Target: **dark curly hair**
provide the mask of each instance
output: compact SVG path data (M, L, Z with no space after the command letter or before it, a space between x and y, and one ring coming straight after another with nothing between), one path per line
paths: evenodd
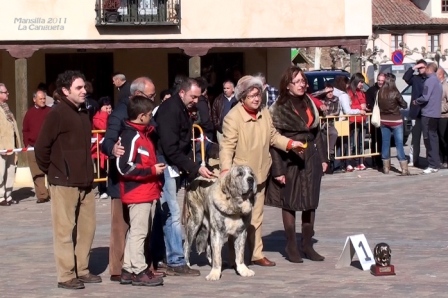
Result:
M84 75L79 71L68 70L58 75L58 77L56 81L56 84L57 90L60 95L64 94L62 90L64 88L68 89L69 90L75 80L79 78L83 79L84 81L86 80Z

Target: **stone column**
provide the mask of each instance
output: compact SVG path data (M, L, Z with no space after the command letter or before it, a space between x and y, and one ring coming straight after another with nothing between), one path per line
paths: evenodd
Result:
M189 77L196 78L194 77L199 77L201 74L201 57L199 56L194 56L189 59Z
M201 56L202 56L206 55L209 49L209 48L188 47L184 47L186 48L183 48L185 54L191 57L189 60L189 77L193 78L201 76Z
M15 60L15 93L16 109L15 116L20 134L22 130L23 119L28 108L28 90L27 59L30 58L37 49L31 48L27 48L24 46L15 46L7 50ZM26 167L27 163L26 154L19 154L18 167ZM22 135L19 137L22 138Z

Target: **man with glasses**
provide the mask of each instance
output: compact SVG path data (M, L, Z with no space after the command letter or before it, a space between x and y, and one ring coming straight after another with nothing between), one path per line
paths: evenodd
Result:
M21 142L19 137L19 133L14 115L11 112L7 103L9 93L6 87L3 83L0 83L0 150L11 149L21 147ZM9 206L12 204L16 204L19 202L12 199L11 195L15 177L15 170L16 166L15 159L15 153L2 153L0 156L0 206Z
M111 281L115 281L119 282L120 278L123 260L126 234L129 228L126 218L129 219L128 209L124 208L120 199L119 182L119 174L116 167L115 158L124 155L124 148L120 142L119 137L123 128L122 124L124 120L128 118L127 107L129 103L129 97L122 98L108 119L108 124L101 149L111 160L109 167L108 180L108 187L107 192L111 199L111 227L109 257L109 268ZM156 95L155 86L150 78L144 77L139 77L133 81L130 87L131 95L139 95L148 98L148 100L154 101Z
M403 80L409 85L412 85L411 102L409 109L409 116L412 121L412 145L410 148L410 160L408 165L411 166L419 167L420 144L421 140L422 131L421 116L421 109L420 105L414 104L415 100L421 96L423 92L423 86L426 79L426 72L427 62L421 58L414 67L408 69L403 76ZM419 73L414 75L415 70Z

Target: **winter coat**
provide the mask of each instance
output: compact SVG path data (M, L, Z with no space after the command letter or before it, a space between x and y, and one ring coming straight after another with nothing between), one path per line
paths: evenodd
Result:
M246 165L251 167L257 179L258 184L264 183L268 176L271 165L271 157L269 151L269 146L274 146L282 150L286 151L290 139L280 135L274 127L269 112L266 108L262 109L258 112L255 120L250 116L241 103L239 103L225 116L223 124L223 138L220 147L219 157L221 170L229 170L232 165Z
M54 185L72 187L91 187L93 182L94 176L93 165L90 151L91 147L91 125L87 111L84 105L77 107L67 99L63 97L59 103L48 113L35 145L35 151L36 161L39 167L48 177L49 184Z
M378 95L378 105L380 112L380 117L382 121L398 121L402 119L401 112L400 114L400 109L404 109L407 108L407 104L397 89L396 92L392 92L386 95L381 92Z
M306 122L295 111L292 101L298 99L291 97L282 105L280 105L278 100L270 109L275 128L283 135L294 140L309 143L304 153L300 155L291 151L287 153L271 148L272 163L270 179L268 179L265 205L277 207L295 211L302 211L318 208L322 174L322 163L327 161L327 149L324 143L320 130L319 112L310 98L305 98L314 118L312 123L309 128ZM286 184L281 184L274 179L283 175L286 177Z
M120 198L124 204L128 204L149 203L159 199L161 194L161 182L156 173L155 165L157 162L155 148L149 137L154 128L144 125L135 124L127 121L121 134L121 142L124 148L125 154L116 159L117 168L120 174Z
M12 123L8 121L7 116L4 110L0 106L0 128L1 126L0 133L0 150L19 148L23 147L20 138L20 136L16 121L12 122Z

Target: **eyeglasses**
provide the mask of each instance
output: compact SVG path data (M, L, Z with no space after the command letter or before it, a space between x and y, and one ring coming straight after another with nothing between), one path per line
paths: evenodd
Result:
M9 92L8 91L2 92L4 91L0 91L0 94L9 94Z
M258 97L261 97L261 94L259 93L252 95L247 95L246 98L250 99L254 99Z
M145 92L139 91L138 91L141 95L149 99L154 100L157 94L158 93L148 94L143 93Z
M291 84L295 85L299 84L300 85L305 85L307 84L305 80L301 79L303 80L291 81Z

